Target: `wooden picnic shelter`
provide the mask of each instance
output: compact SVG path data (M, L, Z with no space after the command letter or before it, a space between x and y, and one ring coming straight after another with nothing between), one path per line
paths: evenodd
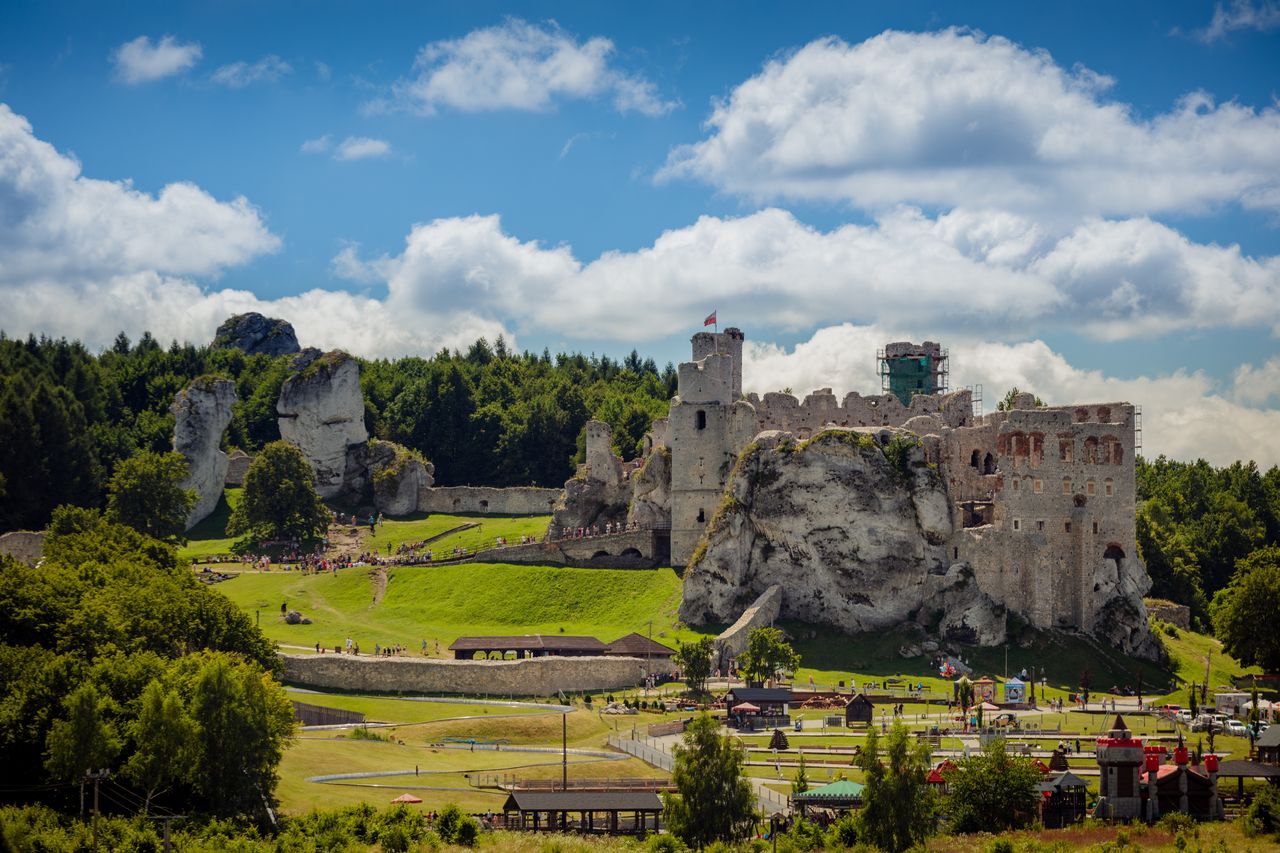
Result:
M1255 746L1258 762L1280 766L1280 724L1270 726L1255 742Z
M864 693L860 692L850 698L845 707L845 720L846 726L851 726L855 723L871 724L873 720L874 707L872 702Z
M1237 792L1236 796L1238 801L1244 801L1244 778L1262 779L1272 784L1280 784L1280 766L1247 760L1225 760L1219 764L1218 779L1237 778Z
M512 652L517 659L548 656L600 656L606 653L607 645L595 637L578 636L536 635L514 636L468 636L460 637L448 647L458 660L474 660L477 653L482 653L485 658L502 657Z
M659 831L663 801L653 791L611 791L607 792L555 791L550 792L517 790L510 793L503 806L503 821L506 829L541 831L570 831L617 835ZM570 812L578 816L570 820Z
M842 812L860 808L865 786L842 778L829 784L811 789L802 793L793 794L791 799L793 807L798 808L801 816L805 815L807 807L827 808L838 812Z
M1087 782L1067 770L1049 776L1038 786L1042 797L1041 809L1042 823L1046 829L1056 829L1083 822L1087 809Z

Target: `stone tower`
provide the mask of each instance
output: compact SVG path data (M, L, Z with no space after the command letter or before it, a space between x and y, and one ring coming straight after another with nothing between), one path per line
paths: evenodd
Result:
M679 365L677 396L671 401L666 440L672 455L671 504L672 510L671 557L673 566L685 566L720 503L727 479L738 453L756 434L758 424L754 407L741 399L741 355L743 336L738 329L731 328L720 334L698 333L691 338L695 361Z
M926 341L921 344L906 342L889 343L879 355L879 369L882 380L882 390L894 394L904 406L910 406L913 396L946 393L948 382L948 352L935 342Z
M1139 776L1145 764L1145 756L1142 741L1132 737L1122 716L1117 715L1108 736L1097 740L1096 758L1100 772L1099 798L1095 813L1101 818L1127 820L1140 818L1142 803L1139 782Z

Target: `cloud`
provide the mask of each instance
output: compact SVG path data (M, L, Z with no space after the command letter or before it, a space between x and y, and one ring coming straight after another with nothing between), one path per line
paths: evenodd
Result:
M1217 104L1204 92L1191 92L1169 110L1144 121L1130 106L1105 97L1113 81L1084 68L1064 69L1046 52L1026 49L1006 39L953 29L931 33L887 32L852 46L835 37L817 40L786 56L768 62L759 73L737 86L711 113L705 140L673 149L658 179L691 178L752 198L798 198L843 201L874 210L898 204L992 208L1035 214L1059 222L1086 215L1119 216L1174 211L1198 212L1227 203L1273 210L1280 206L1280 111L1273 104L1258 111L1236 102Z
M469 112L503 110L550 111L558 101L608 97L620 113L636 112L649 117L665 114L678 106L678 102L663 99L652 82L610 64L616 48L611 40L597 36L581 42L552 22L540 26L513 17L498 26L474 30L460 39L431 42L420 51L414 66L415 77L400 81L395 88L395 104L429 116L443 107Z
M1260 365L1246 364L1239 366L1234 373L1232 399L1244 405L1260 406L1265 405L1280 405L1280 358L1272 358Z
M1216 5L1213 17L1209 25L1197 33L1197 37L1208 44L1223 39L1232 32L1248 29L1266 32L1280 27L1280 4L1267 0L1263 0L1255 6L1250 0L1233 0L1225 6L1220 2Z
M319 137L307 140L300 147L301 153L312 154L332 153L332 159L343 162L384 157L391 153L392 147L387 141L371 138L349 136L335 146L331 134L325 134Z
M331 77L331 70L329 65L320 61L314 62L317 78L323 81L328 81Z
M1035 393L1051 406L1083 402L1129 401L1143 408L1142 452L1149 458L1162 454L1180 459L1204 458L1218 466L1240 459L1254 459L1262 466L1280 464L1280 411L1250 405L1241 399L1240 385L1257 379L1243 367L1232 384L1223 387L1199 371L1178 370L1170 374L1122 379L1075 367L1041 340L1005 343L963 338L950 341L952 387L983 384L985 411L992 411L997 400L1012 386ZM744 389L761 393L789 387L800 397L819 387L831 387L839 396L849 391L879 394L880 380L876 373L875 350L889 341L911 338L901 329L846 324L822 328L789 351L774 344L748 341L744 349ZM1272 393L1280 389L1280 361L1268 363Z
M172 36L166 35L153 45L149 37L143 35L119 46L112 54L112 60L116 66L116 77L123 82L132 85L153 81L178 74L190 69L199 61L202 55L202 49L199 43L180 43Z
M240 61L221 66L210 77L214 83L231 88L243 88L257 82L274 82L293 71L292 66L274 54L270 54L251 64Z
M574 335L582 328L611 328L620 340L641 341L665 336L683 328L711 302L742 316L767 317L770 330L799 332L844 316L893 325L929 325L1006 336L1048 327L1082 330L1104 340L1148 336L1173 330L1227 326L1280 329L1272 307L1280 298L1280 258L1247 258L1238 248L1193 243L1170 227L1148 220L1091 220L1057 238L1028 220L1008 214L958 210L931 219L916 209L901 208L879 217L872 225L846 225L824 232L803 224L787 211L772 208L732 220L705 216L689 226L664 232L651 246L630 252L609 252L585 264L567 246L545 247L506 235L497 216L442 219L412 227L400 254L362 262L352 246L345 249L334 269L356 282L385 281L392 292L423 305L458 304L479 312L497 312L521 327Z
M179 275L213 275L280 248L280 239L268 230L257 209L244 196L223 203L192 183L173 182L153 195L135 190L129 183L97 180L81 175L80 165L34 135L30 124L4 104L0 108L0 286L17 287L28 281L88 278L144 272Z

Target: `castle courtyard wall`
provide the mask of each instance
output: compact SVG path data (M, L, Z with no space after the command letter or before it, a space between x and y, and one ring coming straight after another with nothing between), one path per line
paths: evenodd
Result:
M534 487L513 487L509 488L466 486L449 487L430 487L419 490L418 508L419 512L456 514L550 515L561 491L557 489Z

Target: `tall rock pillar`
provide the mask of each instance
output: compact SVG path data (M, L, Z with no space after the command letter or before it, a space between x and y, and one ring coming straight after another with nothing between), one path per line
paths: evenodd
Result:
M232 380L201 377L177 395L170 409L175 418L174 450L186 458L190 468L181 486L196 491L197 499L187 519L188 530L215 510L222 493L229 464L228 456L220 450L221 438L232 417L232 407L238 397Z

